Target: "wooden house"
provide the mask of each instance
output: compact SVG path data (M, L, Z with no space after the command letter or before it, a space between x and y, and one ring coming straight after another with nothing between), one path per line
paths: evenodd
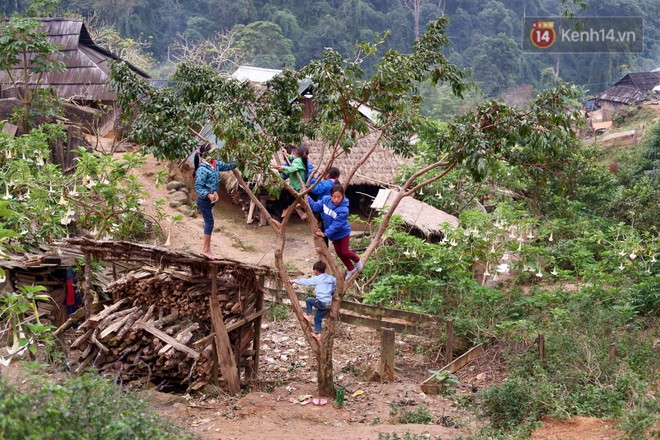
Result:
M99 109L101 103L113 109L102 120L97 130L102 132L111 129L114 118L113 105L115 98L108 84L109 74L109 63L114 60L120 60L120 57L94 43L82 19L64 18L40 18L43 30L47 35L47 41L62 47L54 59L64 62L66 69L61 72L52 72L44 74L41 78L35 74L30 77L30 87L50 87L54 89L58 97L68 100L80 106L92 109ZM0 99L16 98L17 93L6 71L0 71ZM66 110L67 118L85 128L85 123L89 124L88 118L95 116L84 110L76 110L76 106L68 106ZM141 77L150 78L147 74L129 63L129 67ZM19 63L12 73L14 77L22 70L23 66Z
M660 71L629 73L612 86L597 96L596 101L604 113L604 119L611 119L614 114L627 106L640 104L647 100L655 94L654 88L660 85Z

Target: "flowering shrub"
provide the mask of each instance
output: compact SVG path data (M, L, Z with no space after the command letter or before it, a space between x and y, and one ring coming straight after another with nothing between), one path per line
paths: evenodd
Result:
M144 165L143 155L136 153L126 153L120 161L109 155L98 155L81 148L77 152L75 169L67 174L57 165L48 162L52 152L48 143L63 133L58 126L47 125L32 131L28 135L20 137L0 136L0 172L1 180L0 197L8 203L8 207L12 212L6 219L6 226L21 234L26 243L49 242L73 233L84 231L96 238L107 237L126 239L139 236L145 232L146 222L140 207L145 190L130 171Z

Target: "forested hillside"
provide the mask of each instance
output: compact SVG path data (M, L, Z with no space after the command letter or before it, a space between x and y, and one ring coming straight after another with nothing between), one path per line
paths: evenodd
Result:
M406 52L419 32L423 32L426 23L441 14L447 15L451 21L447 31L453 45L446 50L450 60L461 68L470 69L472 77L486 96L497 96L517 85L528 84L537 89L546 89L554 84L557 78L582 86L586 95L601 91L630 71L649 70L660 66L660 7L656 0L588 0L584 8L573 6L577 2L506 0L499 1L455 0L195 0L186 1L165 0L63 0L49 11L51 15L79 15L91 22L91 28L114 27L123 38L146 43L155 60L151 73L156 77L167 76L171 69L164 69L163 65L172 60L172 46L184 38L189 47L203 39L214 39L219 33L232 35L232 44L240 53L240 62L268 68L280 68L285 64L299 69L318 56L326 46L348 55L357 41L372 41L391 30L385 46ZM522 16L559 15L566 12L574 12L579 16L640 16L644 18L645 49L644 53L584 54L538 54L522 52ZM14 0L0 3L0 16L26 11L29 1ZM57 3L45 0L46 5Z

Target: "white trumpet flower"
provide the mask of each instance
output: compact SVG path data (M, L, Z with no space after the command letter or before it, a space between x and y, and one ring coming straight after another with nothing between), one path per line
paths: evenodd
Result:
M508 264L504 263L502 263L498 265L496 269L496 272L501 273L505 273L503 274L509 273L510 269Z

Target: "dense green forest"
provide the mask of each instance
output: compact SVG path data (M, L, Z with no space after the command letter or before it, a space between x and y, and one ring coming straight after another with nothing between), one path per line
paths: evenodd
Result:
M513 0L463 1L431 0L331 0L319 1L285 0L194 0L188 1L162 0L63 0L59 2L44 0L42 4L51 5L49 15L83 16L94 27L114 27L122 37L146 43L156 62L150 72L155 77L166 77L173 71L164 67L171 61L171 49L184 35L188 43L212 38L219 33L234 32L234 45L242 50L242 63L269 68L291 67L300 68L319 56L329 46L348 57L357 41L374 41L391 31L384 47L406 52L416 37L416 28L423 33L426 23L444 13L451 20L447 31L452 45L446 49L449 60L460 68L468 70L485 97L509 95L526 90L514 88L520 85L530 85L536 90L548 89L559 79L581 86L585 96L601 91L630 71L650 70L660 66L660 7L655 0L587 0L584 5L559 0L535 1ZM564 13L574 13L580 16L640 16L644 18L644 53L544 54L522 52L522 16L556 16ZM0 5L0 16L27 11L28 0L14 0ZM375 60L363 66L369 71L373 69ZM426 109L429 116L437 116L433 110Z

